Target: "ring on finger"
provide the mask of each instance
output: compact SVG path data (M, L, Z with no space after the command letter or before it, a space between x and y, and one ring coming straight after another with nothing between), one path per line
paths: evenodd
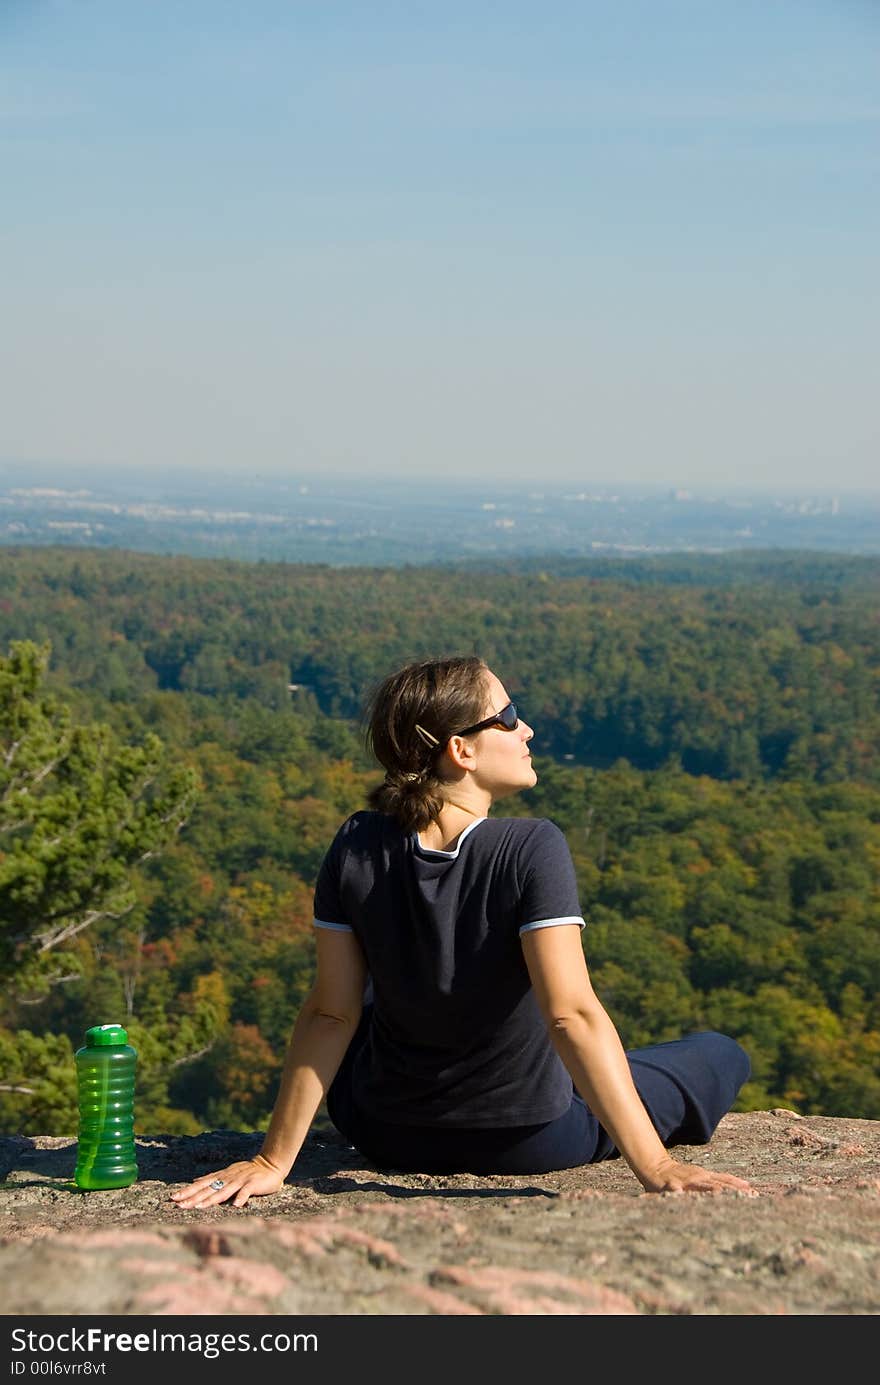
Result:
M225 1185L224 1180L216 1178L211 1181L209 1186L213 1189L218 1191L222 1189Z

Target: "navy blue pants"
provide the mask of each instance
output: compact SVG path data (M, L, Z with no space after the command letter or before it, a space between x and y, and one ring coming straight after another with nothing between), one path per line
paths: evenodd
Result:
M370 1162L380 1168L424 1173L535 1174L584 1165L619 1156L619 1151L582 1098L575 1092L569 1110L551 1122L517 1127L455 1128L393 1125L370 1118L357 1108L352 1081L353 1059L366 1039L373 1008L366 1005L360 1024L327 1095L326 1106L333 1124ZM664 1146L707 1143L751 1072L748 1056L735 1040L711 1030L628 1052L627 1056L635 1085Z

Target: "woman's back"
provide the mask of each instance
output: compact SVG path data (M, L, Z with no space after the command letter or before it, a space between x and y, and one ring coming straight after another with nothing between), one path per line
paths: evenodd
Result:
M357 1088L371 1112L384 1120L470 1127L535 1123L556 1118L571 1100L572 1080L551 1044L533 992L519 937L526 928L573 922L583 926L571 858L562 832L548 819L479 818L462 831L451 853L423 847L415 830L406 831L389 815L367 811L354 814L343 824L325 858L315 892L315 925L354 931L363 949L375 995L369 1042L358 1059Z

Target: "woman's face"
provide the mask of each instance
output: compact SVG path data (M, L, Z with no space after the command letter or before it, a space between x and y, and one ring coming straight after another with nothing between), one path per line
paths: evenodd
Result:
M516 728L510 731L497 724L484 729L468 739L475 751L476 765L473 772L475 781L495 798L534 786L538 776L532 765L528 745L534 734L533 729L520 717ZM487 693L484 709L480 720L502 710L511 700L502 682L489 670L486 677Z

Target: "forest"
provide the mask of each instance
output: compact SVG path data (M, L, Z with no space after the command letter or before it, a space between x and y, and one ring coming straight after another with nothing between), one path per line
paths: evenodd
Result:
M0 1130L28 1134L72 1134L76 1124L74 1052L90 1024L121 1021L139 1052L137 1126L140 1133L194 1133L205 1128L259 1129L268 1121L289 1032L313 974L312 895L317 870L336 829L381 775L364 750L360 712L372 684L398 665L420 657L477 652L499 674L534 729L535 788L494 808L496 815L548 816L567 834L587 922L582 941L594 984L629 1047L717 1027L745 1045L754 1067L737 1109L785 1106L803 1113L880 1118L880 613L877 559L782 552L372 568L158 556L124 551L18 547L0 550L0 1093Z

